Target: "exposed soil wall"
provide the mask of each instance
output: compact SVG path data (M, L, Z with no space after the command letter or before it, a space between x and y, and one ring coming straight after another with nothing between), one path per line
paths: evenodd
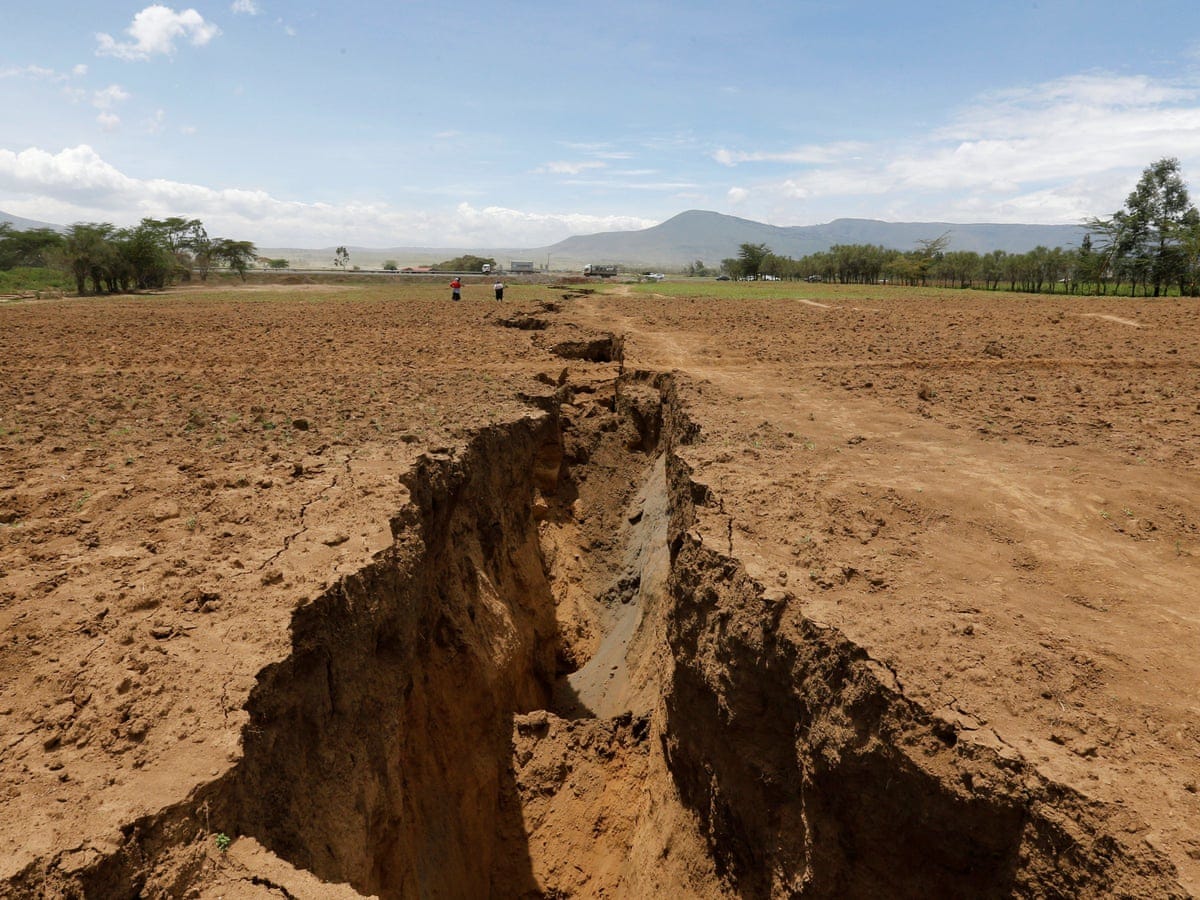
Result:
M1183 897L1171 865L1147 846L1123 842L1123 813L1089 802L1071 790L1049 783L992 732L971 735L907 699L892 672L834 630L805 619L793 597L758 585L722 548L728 527L718 505L676 456L670 458L673 510L671 609L667 634L675 673L666 690L665 740L670 768L685 801L702 817L713 858L741 896L935 897L1088 896Z
M234 825L300 867L380 896L483 896L492 893L495 835L509 827L501 819L519 812L500 801L513 793L508 771L512 714L546 706L555 676L556 625L531 509L537 473L549 488L557 481L558 419L545 414L484 432L458 458L426 458L406 479L413 505L392 523L397 543L386 557L299 611L293 622L293 653L287 661L263 673L251 699L245 758L237 782Z

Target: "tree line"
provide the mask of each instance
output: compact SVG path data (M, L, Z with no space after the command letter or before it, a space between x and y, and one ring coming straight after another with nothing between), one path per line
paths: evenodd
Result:
M1147 167L1122 209L1107 218L1093 218L1086 223L1087 230L1078 248L1038 247L1025 253L949 251L950 234L919 242L914 250L900 251L876 245L846 244L796 259L775 254L764 244L742 244L738 256L721 261L721 270L733 278L764 277L858 284L877 283L1056 293L1129 293L1155 297L1176 289L1183 296L1200 296L1200 215L1190 201L1177 158L1164 158Z
M76 223L62 232L48 228L19 231L7 223L0 223L0 270L22 267L58 269L73 278L78 294L127 292L137 289L159 289L180 281L190 281L194 276L205 282L213 266L224 266L238 273L243 279L257 252L253 242L209 237L200 219L173 217L165 219L144 218L135 228L117 228L108 223Z

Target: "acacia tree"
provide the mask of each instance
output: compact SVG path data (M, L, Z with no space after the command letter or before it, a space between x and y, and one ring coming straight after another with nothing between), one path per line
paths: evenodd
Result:
M20 231L13 228L10 223L0 221L0 269L10 269L18 266L25 267L42 267L48 265L48 259L55 248L61 247L64 237L52 228L37 228Z
M1200 296L1200 223L1195 223L1185 228L1181 236L1181 260L1180 289L1181 295L1195 297Z
M1155 297L1159 296L1162 289L1179 275L1182 261L1181 244L1185 227L1200 222L1200 214L1191 203L1180 172L1180 164L1177 158L1163 158L1146 168L1135 189L1126 200L1126 206L1141 242L1141 254L1149 261L1148 272Z
M247 241L239 241L223 238L213 239L211 253L214 258L223 262L240 275L242 281L246 280L246 271L257 255L257 250L253 242Z
M1139 280L1143 285L1143 292L1157 297L1173 282L1183 282L1186 277L1186 242L1188 233L1200 223L1200 214L1192 204L1181 173L1179 159L1162 158L1146 168L1133 191L1127 197L1124 208L1107 219L1093 219L1087 224L1101 240L1101 254L1104 261L1101 277L1116 275L1118 288L1123 277L1129 277L1134 294Z
M114 231L113 225L106 223L76 223L68 228L60 251L59 264L74 277L79 295L87 294L87 281L91 279L95 293L99 294L103 290L106 269L114 257L114 251L110 240Z
M185 280L190 280L193 268L199 268L202 280L206 279L210 259L206 254L210 245L205 228L199 219L188 219L181 217L169 217L165 219L142 218L139 229L153 236L157 244L165 249L170 255L178 275Z
M758 244L744 243L740 245L738 258L741 275L749 277L757 277L771 251L765 244Z
M162 289L170 283L180 267L176 253L153 221L144 219L136 228L119 230L112 235L112 243L116 254L105 273L109 292L134 289Z
M146 218L137 227L118 229L108 223L77 223L66 230L55 246L46 246L45 255L52 264L72 275L80 294L87 293L89 280L94 293L126 291L138 289L161 289L190 274L193 264L205 278L210 263L223 262L245 279L246 269L255 258L256 250L252 242L227 239L210 239L200 221L179 219L157 220ZM4 232L0 231L0 256L5 248Z

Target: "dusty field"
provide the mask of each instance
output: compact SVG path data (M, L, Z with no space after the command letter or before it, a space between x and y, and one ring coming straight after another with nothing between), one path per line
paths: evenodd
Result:
M511 287L501 308L481 285L456 306L437 288L304 287L106 300L18 302L0 308L0 889L22 896L333 896L335 892L454 896L775 896L808 893L939 895L1181 896L1200 892L1200 508L1200 344L1193 302L797 288L789 297L688 297L630 288L595 294L535 285Z

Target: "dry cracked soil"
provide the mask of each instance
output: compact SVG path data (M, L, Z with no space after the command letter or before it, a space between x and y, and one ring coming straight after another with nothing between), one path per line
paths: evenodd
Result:
M1200 893L1200 345L1195 300L1041 297L897 288L513 285L500 305L474 284L455 305L437 289L400 281L387 285L262 285L100 299L32 300L0 305L0 897L18 898L1187 897Z

